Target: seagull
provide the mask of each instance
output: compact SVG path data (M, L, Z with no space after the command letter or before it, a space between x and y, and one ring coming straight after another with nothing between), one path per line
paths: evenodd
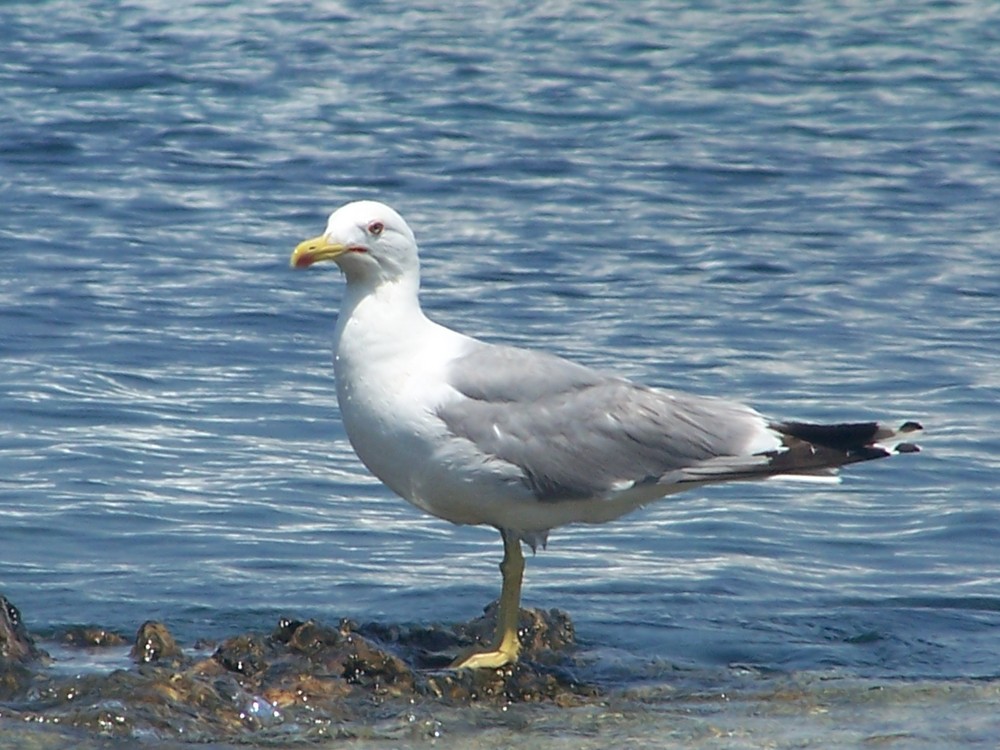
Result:
M875 422L826 424L770 420L750 407L729 400L646 386L578 364L546 352L484 342L435 323L420 308L418 247L413 231L397 212L383 203L367 200L348 203L331 214L324 233L295 247L290 264L299 270L327 260L336 263L347 280L334 335L334 370L340 413L352 447L365 466L389 488L421 510L453 523L496 527L503 541L502 584L493 643L475 645L452 662L453 669L497 668L517 661L520 649L518 632L524 563L522 543L543 547L551 530L571 523L605 523L668 495L708 484L786 476L832 476L840 466L920 450L910 439L922 426L911 420L894 429Z

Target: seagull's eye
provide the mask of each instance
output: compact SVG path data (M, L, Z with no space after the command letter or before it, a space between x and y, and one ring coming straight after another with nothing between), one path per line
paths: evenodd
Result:
M373 236L379 236L383 232L384 228L384 224L380 221L372 221L367 227L367 232Z

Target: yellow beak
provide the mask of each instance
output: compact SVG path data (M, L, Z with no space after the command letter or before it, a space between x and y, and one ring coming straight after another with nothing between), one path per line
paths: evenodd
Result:
M330 242L322 235L317 237L303 241L293 251L290 261L291 266L297 268L306 268L318 261L333 260L349 250L347 246Z

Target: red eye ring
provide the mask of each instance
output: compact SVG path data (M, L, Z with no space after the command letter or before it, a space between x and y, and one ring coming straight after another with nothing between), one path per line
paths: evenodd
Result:
M374 236L379 236L383 232L384 228L383 222L379 221L373 221L367 225L367 229L368 233Z

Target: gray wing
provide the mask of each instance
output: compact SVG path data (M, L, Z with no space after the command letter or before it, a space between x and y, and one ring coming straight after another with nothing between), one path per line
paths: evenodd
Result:
M474 443L480 452L518 466L537 497L547 500L599 497L637 484L658 482L697 467L720 475L752 470L767 459L746 455L747 446L766 429L763 419L750 408L726 401L649 388L604 374L545 353L508 347L482 345L452 363L448 381L465 397L442 406L437 412L451 432Z

